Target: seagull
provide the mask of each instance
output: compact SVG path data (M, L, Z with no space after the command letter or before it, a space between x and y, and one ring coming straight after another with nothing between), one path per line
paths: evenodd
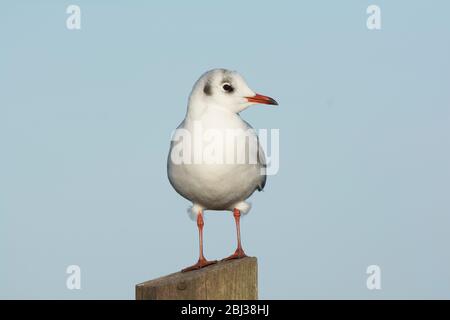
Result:
M175 131L171 142L167 165L168 179L175 190L183 197L192 202L192 206L187 210L192 219L196 220L199 234L199 258L196 264L181 270L185 272L202 268L218 262L207 260L203 253L203 232L204 222L203 215L205 210L232 211L235 220L237 237L237 250L224 260L236 259L247 257L241 245L240 224L240 217L248 212L252 206L246 201L256 190L262 191L266 183L266 166L264 152L259 143L258 137L254 129L240 117L239 113L254 104L279 105L273 98L256 93L250 89L241 75L234 71L223 69L213 69L203 74L194 85L190 95L185 118ZM206 141L211 141L211 137L217 137L212 159L205 156L208 152L208 145ZM227 139L232 132L232 139ZM252 149L251 141L255 142Z

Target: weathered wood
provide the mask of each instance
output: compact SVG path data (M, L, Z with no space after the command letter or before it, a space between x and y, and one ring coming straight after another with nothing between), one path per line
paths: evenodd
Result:
M136 299L141 300L241 300L245 299L252 300L258 299L257 289L257 259L253 256L240 259L221 262L202 269L183 273L179 272L175 273L136 285Z

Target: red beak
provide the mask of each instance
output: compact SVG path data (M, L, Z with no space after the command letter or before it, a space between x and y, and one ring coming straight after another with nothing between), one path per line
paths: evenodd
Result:
M247 97L248 102L250 102L262 104L274 105L278 105L278 104L273 98L266 96L258 94L254 94L256 95L252 97Z

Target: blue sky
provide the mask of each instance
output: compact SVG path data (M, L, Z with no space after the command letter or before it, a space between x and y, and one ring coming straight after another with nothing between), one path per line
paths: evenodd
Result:
M116 298L133 299L134 284L176 271L194 262L197 256L197 229L185 212L189 204L172 189L166 178L166 160L171 132L184 117L188 95L194 82L205 71L219 66L239 71L254 90L276 98L280 108L253 107L241 114L254 128L280 129L280 172L268 179L265 191L252 196L253 210L242 221L243 244L248 254L258 256L260 298L449 298L450 286L450 257L448 253L450 215L450 89L449 1L229 1L225 2L202 1L193 2L99 1L9 1L0 11L0 151L0 298ZM230 255L235 245L234 223L230 213L208 212L205 223L205 252L212 260ZM366 7L374 3L381 7L382 29L374 32L366 29ZM371 291L366 288L366 267L376 263L382 270L382 290ZM82 290L67 290L65 268L74 263L82 269ZM66 29L66 7L72 3L81 6L81 30Z

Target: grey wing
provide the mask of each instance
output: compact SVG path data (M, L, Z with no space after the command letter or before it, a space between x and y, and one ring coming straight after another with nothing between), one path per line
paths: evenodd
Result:
M258 151L257 156L257 164L261 171L260 172L260 177L259 182L255 189L259 191L263 190L266 184L267 177L266 173L266 169L267 165L266 164L266 160L264 151L259 142L259 138L256 134L257 140ZM242 119L246 124L248 128L254 130L249 123Z
M259 142L259 138L257 134L256 137L258 145L258 155L257 160L258 166L260 169L260 175L259 182L255 189L259 191L262 191L266 185L267 178L266 171L267 164L266 163L266 155L264 154L264 150ZM254 130L250 124L246 121L242 119L247 125L248 128Z
M264 188L266 183L267 178L266 171L266 166L267 168L266 161L264 151L261 146L259 142L259 137L258 140L258 150L257 161L261 169L261 174L258 186L257 185L257 190L261 192Z

